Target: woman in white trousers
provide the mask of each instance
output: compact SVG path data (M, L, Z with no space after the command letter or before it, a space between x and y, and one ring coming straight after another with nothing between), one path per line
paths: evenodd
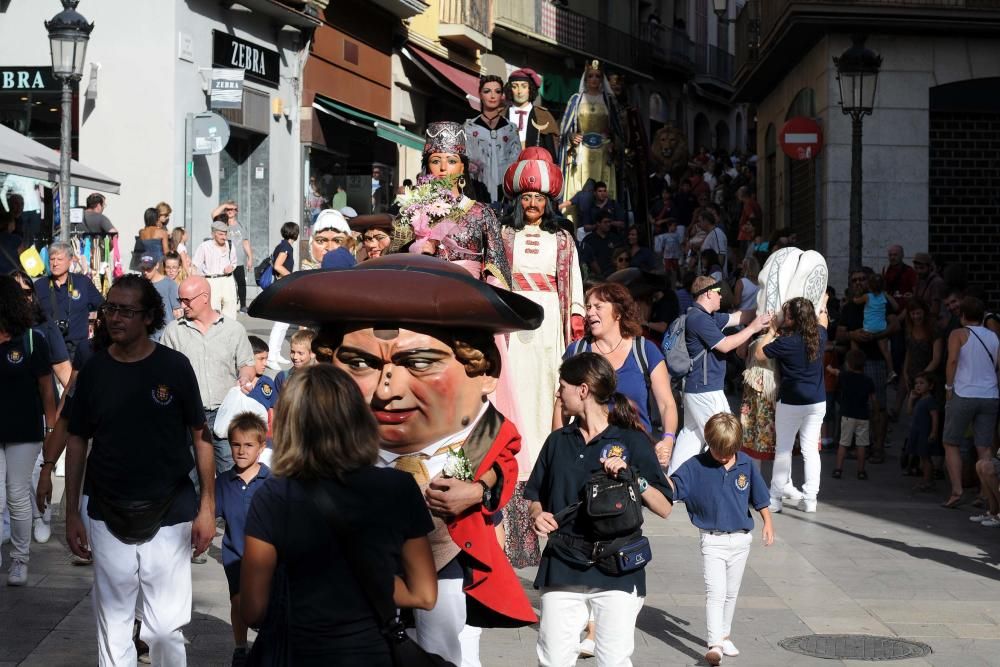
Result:
M817 314L811 301L803 297L794 298L783 304L781 323L776 318L755 353L758 360L773 359L777 364L781 380L775 412L776 449L770 489L770 512L781 512L784 497L798 502L799 509L808 512L816 511L821 472L819 446L821 429L826 407L823 354L826 343L828 320L824 293ZM805 480L800 493L792 483L792 453L797 435L804 462Z

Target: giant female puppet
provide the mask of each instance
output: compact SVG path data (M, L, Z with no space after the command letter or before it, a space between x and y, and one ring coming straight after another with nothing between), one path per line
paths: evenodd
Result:
M517 454L521 445L517 428L486 400L497 383L499 360L494 335L539 327L543 309L520 295L471 279L464 269L439 259L415 254L395 254L364 262L349 270L296 273L263 292L249 308L252 316L320 327L313 347L319 358L331 360L353 377L377 420L382 443L379 464L411 472L422 489L436 529L429 535L439 578L437 603L431 611L415 611L417 640L422 647L458 665L479 665L478 650L480 627L521 627L537 620L521 584L497 540L494 528L496 514L510 501L518 477Z
M519 429L524 437L519 459L520 479L509 509L504 515L507 554L516 568L536 565L540 556L537 540L522 492L543 444L551 431L553 398L558 387L558 375L563 352L572 341L582 337L584 330L583 286L575 244L571 235L558 226L553 202L559 195L562 185L561 173L545 148L537 147L523 150L517 162L509 167L504 178L504 192L514 199L514 207L501 232L508 261L512 268L512 289L543 307L545 317L539 329L516 332L509 338L508 359L512 376L517 382L514 393Z
M597 60L589 61L582 75L578 93L571 96L562 119L559 158L564 178L563 198L568 199L581 190L588 179L606 183L610 199L617 199L616 154L625 144L614 94Z
M481 77L479 84L480 113L473 118L466 120L464 126L467 145L467 154L471 165L475 167L476 177L487 186L491 200L498 204L494 208L499 209L499 204L502 200L502 180L507 167L515 161L521 149L518 129L507 120L504 113L503 79L494 75Z

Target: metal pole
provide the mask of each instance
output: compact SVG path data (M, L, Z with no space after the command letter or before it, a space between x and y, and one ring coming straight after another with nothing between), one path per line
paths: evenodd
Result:
M860 113L852 117L852 157L851 180L850 216L849 239L849 267L852 272L863 265L862 257L863 247L862 214L862 121Z
M70 238L70 191L71 169L71 139L72 125L71 121L72 105L72 87L70 78L66 77L62 79L62 95L60 145L60 182L59 186L60 200L60 239L64 242L68 242Z
M193 223L193 166L194 130L193 126L194 114L189 112L185 118L184 176L184 226L189 238L194 240Z

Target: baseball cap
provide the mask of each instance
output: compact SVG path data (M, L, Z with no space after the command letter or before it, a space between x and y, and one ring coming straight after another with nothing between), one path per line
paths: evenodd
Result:
M157 261L154 257L147 255L143 255L140 259L139 265L141 270L145 270L144 271L153 269L157 265Z
M346 234L350 234L351 230L344 216L340 211L333 209L327 209L320 212L313 226L312 232L314 235L319 232L330 229Z
M354 208L349 206L346 206L338 210L347 220L358 216L357 212Z
M219 231L228 232L229 227L227 223L220 221L212 222L211 229L214 232Z

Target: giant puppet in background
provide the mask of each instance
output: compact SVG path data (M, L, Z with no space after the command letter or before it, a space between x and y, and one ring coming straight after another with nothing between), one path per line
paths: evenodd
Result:
M504 90L508 103L507 118L518 130L521 148L540 147L548 151L553 161L557 160L560 126L548 110L533 103L538 98L542 78L531 68L521 68L511 72Z
M570 97L561 123L559 157L564 178L563 199L567 200L580 191L588 179L605 183L610 199L617 199L616 155L625 144L615 97L597 59L587 63L580 81L579 92Z
M504 115L505 109L504 105L503 80L495 75L480 77L479 86L480 114L465 121L466 153L478 179L486 186L491 200L498 210L503 199L502 181L508 166L515 162L521 150L521 143L518 132L518 126L508 121Z
M541 307L516 293L471 279L464 268L438 258L403 252L380 257L345 270L296 273L263 292L251 305L250 315L320 328L313 347L318 359L334 363L354 379L377 420L382 447L377 464L411 473L423 491L435 528L429 536L439 580L437 603L431 611L415 610L417 643L458 666L478 666L480 627L523 627L537 620L522 585L497 540L494 525L498 514L511 499L518 476L517 455L522 443L516 427L486 399L496 385L500 362L494 335L538 328L544 314Z
M648 154L648 139L638 108L630 103L627 85L627 78L624 72L619 71L608 74L608 81L617 103L619 118L619 124L622 129L624 142L621 148L617 174L619 188L618 201L624 204L627 210L633 213L633 219L645 235L646 243L651 246L652 232L644 223L648 218L647 211L649 197L646 177L649 173Z

